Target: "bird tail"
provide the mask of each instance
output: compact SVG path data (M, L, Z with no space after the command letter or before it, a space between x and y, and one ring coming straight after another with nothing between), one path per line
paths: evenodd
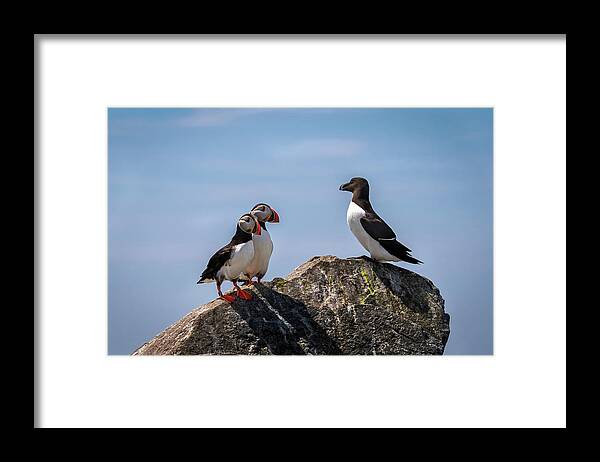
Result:
M379 240L379 242L386 251L403 261L414 264L420 264L423 262L415 258L410 255L411 250L396 240Z
M200 284L214 282L215 280L213 274L212 274L207 270L205 270L202 274L200 278L197 282L197 284Z
M401 259L406 262L414 264L422 264L423 262L407 254L403 256L402 255Z

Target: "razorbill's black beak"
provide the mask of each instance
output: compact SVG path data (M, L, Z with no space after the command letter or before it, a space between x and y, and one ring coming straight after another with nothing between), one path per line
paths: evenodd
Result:
M349 183L344 183L346 184L342 184L339 188L340 191L348 191L350 190L346 188L351 184Z

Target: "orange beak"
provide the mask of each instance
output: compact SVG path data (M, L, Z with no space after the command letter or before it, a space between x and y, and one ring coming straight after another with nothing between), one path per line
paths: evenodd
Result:
M261 235L261 231L262 229L259 222L257 220L256 222L257 228L255 234L259 236Z
M279 217L278 213L273 209L271 209L273 213L273 214L270 220L268 221L275 223L279 223L280 220Z

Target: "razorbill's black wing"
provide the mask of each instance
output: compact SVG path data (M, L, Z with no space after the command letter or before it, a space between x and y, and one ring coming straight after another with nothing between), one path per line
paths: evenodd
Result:
M361 223L366 232L382 246L389 253L404 261L416 264L422 262L408 254L412 251L412 250L396 240L396 236L394 232L377 214L371 213L367 213L360 220Z

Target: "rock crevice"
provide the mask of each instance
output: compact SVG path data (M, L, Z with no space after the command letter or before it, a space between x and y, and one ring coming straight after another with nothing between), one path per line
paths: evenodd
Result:
M297 268L285 278L277 278L251 288L254 298L249 301L237 299L232 305L218 299L197 308L135 351L134 355L274 354L279 355L442 355L449 335L449 315L444 312L444 300L431 281L411 271L386 263L379 263L365 257L353 259L342 259L332 256L314 257Z

